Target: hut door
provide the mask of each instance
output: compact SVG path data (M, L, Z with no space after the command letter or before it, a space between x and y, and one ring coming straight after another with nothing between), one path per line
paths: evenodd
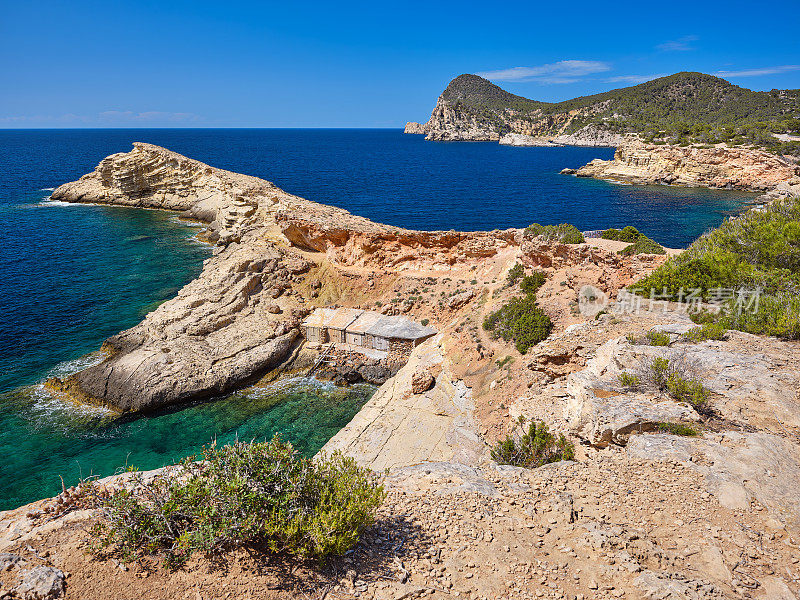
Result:
M378 350L382 350L389 351L389 343L388 339L378 336L373 337L374 344L374 348Z

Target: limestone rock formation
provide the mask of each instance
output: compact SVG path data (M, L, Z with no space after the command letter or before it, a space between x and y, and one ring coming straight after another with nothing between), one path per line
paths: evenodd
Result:
M65 580L64 573L58 569L52 567L40 566L32 569L24 574L21 584L16 588L16 592L22 600L56 600L62 597L65 591Z
M596 159L576 171L579 177L591 177L636 184L662 184L762 191L772 190L784 183L791 185L800 184L800 167L793 163L780 157L762 150L737 147L718 146L709 148L690 146L685 147L677 146L648 144L630 138L617 148L614 159L610 161Z
M381 387L347 426L336 434L322 449L322 453L339 450L376 470L406 466L426 462L452 461L470 465L476 464L485 453L485 447L477 433L473 417L470 391L463 382L453 375L440 336L435 336L416 348L407 364L391 379ZM423 391L424 383L429 387Z
M538 146L542 147L565 146L606 147L615 147L623 143L627 137L613 133L595 126L588 125L571 134L561 133L557 135L531 135L523 133L506 133L500 138L499 143L504 145L519 146Z
M413 374L411 384L411 389L413 394L420 394L424 393L434 386L435 382L434 376L427 370L422 369Z
M423 135L427 134L427 128L425 124L421 124L416 122L407 122L404 129L404 133L409 134L416 134Z
M215 243L213 256L206 260L201 275L146 317L143 322L106 340L107 359L62 381L50 380L48 386L83 401L104 405L122 412L148 411L163 405L223 394L276 367L288 355L299 335L299 320L310 308L309 300L293 290L313 265L300 251L315 253L335 264L400 269L473 262L519 243L518 230L477 233L413 231L376 223L337 208L318 204L286 193L267 181L214 168L156 146L135 142L133 151L109 156L80 180L62 185L51 194L54 200L174 210L208 225L203 237Z
M501 131L499 124L489 119L482 118L468 111L463 110L447 101L444 96L440 96L428 122L423 126L427 132L426 139L437 141L500 141Z

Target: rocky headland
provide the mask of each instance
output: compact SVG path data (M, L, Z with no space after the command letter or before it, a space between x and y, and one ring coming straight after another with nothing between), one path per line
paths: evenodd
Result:
M576 171L579 176L602 178L626 183L695 186L765 192L764 200L797 195L800 191L800 177L796 140L788 133L773 134L773 130L791 128L790 116L800 108L800 97L795 90L776 91L767 95L735 86L719 78L699 73L678 73L638 85L556 103L540 102L513 94L476 75L464 74L453 79L439 97L428 121L424 124L408 122L405 133L424 134L428 140L451 141L497 141L502 145L544 147L568 146L613 147L618 149L612 161L596 160ZM763 118L755 123L750 116L757 107ZM693 123L692 134L681 123ZM718 101L710 103L701 98L714 97Z
M650 144L631 138L618 146L613 159L609 161L597 159L578 169L576 174L580 177L592 177L633 184L661 184L768 192L785 190L784 195L797 195L800 191L800 167L793 161L759 149L721 146L705 147Z
M398 371L373 374L388 377L368 403L321 451L341 450L372 469L388 469L389 495L375 523L352 552L322 571L306 564L290 569L250 552L228 551L224 568L200 555L175 573L148 559L129 564L92 558L85 551L96 510L80 504L72 491L0 515L0 596L19 597L36 581L43 593L24 597L120 598L226 597L403 599L408 598L660 598L796 598L800 584L800 407L799 344L730 330L723 339L691 342L682 335L694 326L680 306L645 301L633 312L623 289L664 263L666 255L620 255L624 243L593 239L581 244L561 244L512 230L488 232L418 232L390 227L287 194L266 181L223 171L154 146L137 144L132 152L110 156L92 173L53 192L54 199L171 209L204 222L215 247L199 278L147 316L141 324L108 340L106 361L52 386L76 398L134 411L218 393L267 374L304 352L297 322L313 307L339 304L429 320L439 333L421 344ZM536 302L555 323L551 336L524 354L482 328L486 316L521 293L507 275L516 264L546 276ZM530 469L498 465L491 459L490 446L516 428L519 417L540 420L575 441L575 459ZM710 391L711 416L660 391L621 387L619 373L634 372L657 357L689 363ZM603 301L603 311L582 311L586 288ZM665 347L640 342L647 331L668 337ZM111 488L129 485L124 474L100 483ZM379 366L342 357L355 371ZM666 426L696 428L695 435L678 435Z

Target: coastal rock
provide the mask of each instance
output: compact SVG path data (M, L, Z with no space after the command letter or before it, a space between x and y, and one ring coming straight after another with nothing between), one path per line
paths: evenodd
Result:
M679 146L648 144L630 138L617 148L614 159L610 161L596 159L577 170L577 175L635 184L662 184L762 191L772 190L782 183L795 179L800 173L800 167L789 161L766 151L748 148L719 146L711 147Z
M582 371L568 375L566 388L568 393L565 410L567 419L575 432L594 446L605 447L611 443L625 445L631 435L655 430L659 423L684 421L689 422L699 422L698 414L689 406L666 398L644 393L628 393L616 390L619 374L629 366L636 364L636 358L628 351L629 345L621 339L614 339L601 346Z
M501 136L499 125L490 119L481 117L448 102L444 95L440 96L428 122L423 127L427 132L426 139L437 141L499 141Z
M421 394L429 390L435 383L435 379L429 371L425 370L421 370L414 373L411 382L411 389L413 394Z
M485 452L485 447L477 433L473 417L473 407L470 390L452 374L440 336L435 336L416 348L407 363L395 376L380 387L359 413L322 448L321 453L327 453L337 450L355 458L358 463L378 471L428 462L456 462L473 466ZM415 379L420 390L422 382L431 385L432 371L439 371L432 387L423 392L415 393ZM418 373L425 373L423 382Z
M338 208L323 205L292 196L265 180L217 169L160 147L136 142L132 151L109 156L91 173L52 192L53 200L175 210L185 217L205 222L208 228L202 237L216 243L213 255L205 261L200 275L136 326L109 338L103 346L109 355L103 362L63 379L49 379L48 388L81 401L107 406L121 412L135 412L226 393L280 365L298 341L300 320L311 308L307 297L293 290L299 285L311 299L319 295L320 283L316 277L304 285L305 277L315 264L292 248L318 255L320 261L355 267L406 269L450 268L459 263L472 264L519 244L518 230L486 232L414 231L376 223Z
M619 134L614 134L596 126L586 126L571 134L561 133L557 135L534 135L522 133L507 133L500 138L499 143L504 145L519 146L547 147L568 146L599 147L615 147L623 143L626 137ZM534 132L535 129L525 129Z
M65 577L63 572L55 568L46 566L39 566L30 570L23 575L22 583L15 590L17 595L23 600L56 600L64 596L65 588Z
M427 134L427 125L415 122L407 122L404 129L404 133L409 134L416 134L423 135Z

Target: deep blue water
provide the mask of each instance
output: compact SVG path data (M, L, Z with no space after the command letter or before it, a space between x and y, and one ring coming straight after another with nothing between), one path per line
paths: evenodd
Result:
M111 422L103 413L54 403L36 384L47 375L77 369L108 335L132 326L196 275L210 248L194 240L196 229L166 212L107 207L62 205L45 202L49 189L91 171L105 155L130 150L133 140L155 143L218 167L265 178L293 193L386 223L412 228L474 230L569 222L584 230L631 224L667 246L681 247L741 208L751 195L733 192L661 187L623 186L559 175L561 168L581 166L593 158L611 158L612 149L574 148L511 148L492 143L434 143L393 130L58 130L0 131L0 210L5 232L0 247L0 395L0 510L57 491L62 474L69 483L81 473L108 473L123 462L153 469L192 452L216 435L225 438L239 434L265 438L280 430L310 454L347 421L369 395L365 390L347 392L303 385L294 390L282 390L246 392L227 399L140 419Z

